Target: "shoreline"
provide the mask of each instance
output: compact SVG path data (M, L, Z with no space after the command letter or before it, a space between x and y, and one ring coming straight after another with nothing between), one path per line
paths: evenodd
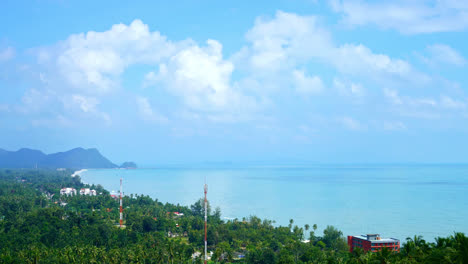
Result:
M71 177L80 176L81 173L88 171L87 169L80 169L82 170L75 171L71 176Z
M377 233L387 236L403 239L417 233L429 240L439 236L444 236L455 230L466 232L467 225L461 220L466 213L454 213L454 205L458 203L458 208L467 208L462 204L461 194L454 191L460 188L465 189L464 185L451 188L466 178L456 167L449 171L446 169L433 171L430 167L431 178L427 178L427 172L416 173L411 169L388 170L384 169L376 171L365 168L357 172L353 169L339 170L325 168L323 172L315 169L305 170L294 170L274 169L265 171L251 170L234 170L218 169L219 171L181 168L176 170L139 168L135 170L119 170L105 169L91 170L83 175L82 181L91 184L100 184L108 190L118 190L118 178L123 175L125 193L143 194L159 201L189 206L201 197L203 179L206 174L209 186L208 200L221 209L221 216L226 220L254 215L264 219L275 221L277 225L287 226L292 217L297 225L316 224L320 227L317 232L332 224L346 234ZM388 191L397 188L400 193L384 199L389 206L379 207L370 199L376 197L367 189L386 186ZM433 201L432 211L424 210L429 208L423 202L433 190L442 193L442 197L460 198L442 208L440 201ZM358 186L364 191L359 192L359 199L348 200L347 192L342 195L340 191L349 191ZM378 222L370 220L369 207L388 221ZM434 215L434 210L452 215L452 221ZM413 204L421 204L418 209L404 204L404 199L411 199ZM279 199L275 191L286 189L288 195ZM265 200L265 195L278 203L274 206ZM269 189L265 189L259 183L266 183ZM361 176L360 180L353 179L356 174ZM409 195L416 191L422 196ZM449 183L437 184L443 179ZM309 195L312 189L318 195ZM432 221L426 222L427 217L432 217ZM322 177L324 173L334 177ZM450 176L441 176L442 171ZM401 227L395 228L396 221ZM388 179L400 175L392 181ZM257 201L253 206L251 200ZM247 190L242 186L250 186ZM331 211L325 208L332 207ZM336 184L340 180L341 184ZM336 219L346 219L341 221Z

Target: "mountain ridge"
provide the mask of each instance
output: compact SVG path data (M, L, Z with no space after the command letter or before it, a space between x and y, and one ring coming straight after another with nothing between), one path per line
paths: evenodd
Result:
M119 167L105 157L95 148L85 149L81 147L77 147L67 151L48 154L43 153L42 151L28 148L22 148L16 151L10 151L0 148L0 168L69 168L73 169L96 168L117 168Z

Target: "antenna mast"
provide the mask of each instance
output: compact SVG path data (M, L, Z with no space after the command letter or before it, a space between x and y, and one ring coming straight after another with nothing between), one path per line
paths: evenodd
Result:
M123 222L123 215L122 198L123 193L122 182L122 178L121 176L120 183L120 217L119 222L120 228L122 228Z
M205 214L204 218L205 222L204 228L205 234L205 238L204 242L205 246L204 251L205 256L204 259L204 264L207 264L207 195L208 187L206 183L206 177L205 175L204 193L204 204Z

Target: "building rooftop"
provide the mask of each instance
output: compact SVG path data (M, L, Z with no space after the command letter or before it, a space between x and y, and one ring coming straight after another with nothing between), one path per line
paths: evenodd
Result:
M380 235L376 234L370 234L366 235L363 235L353 236L360 239L365 240L371 241L371 243L394 243L399 242L399 240L394 238L381 238Z

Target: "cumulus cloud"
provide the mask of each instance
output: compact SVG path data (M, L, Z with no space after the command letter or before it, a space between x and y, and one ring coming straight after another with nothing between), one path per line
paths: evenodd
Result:
M316 76L306 76L304 72L305 71L294 70L293 73L293 78L296 89L297 92L304 95L307 95L319 93L324 90L324 85L320 77Z
M39 63L42 67L39 76L44 87L56 93L56 97L74 101L82 110L91 109L96 106L89 98L104 99L119 90L122 75L129 66L136 65L159 65L158 72L149 72L144 76L143 87L148 87L157 84L174 96L179 97L188 111L203 113L208 119L217 121L223 119L236 120L249 118L249 113L258 107L257 102L254 98L243 93L244 88L241 83L232 81L231 77L235 68L232 62L223 58L222 44L215 40L208 40L205 46L201 46L189 39L176 42L171 42L157 31L150 31L148 26L139 20L134 20L130 25L120 24L113 25L109 30L101 32L90 31L86 33L72 35L65 40L53 46L35 49ZM148 119L164 119L151 114L149 102L139 98L138 111L145 114ZM79 94L84 97L70 97L69 94ZM89 110L88 113L97 112Z
M45 118L35 119L40 124L47 124L52 120L94 120L106 124L111 124L111 118L108 113L99 109L100 102L114 98L114 94L123 93L120 88L122 75L131 65L154 65L165 61L179 50L192 44L192 40L184 40L176 42L171 42L157 31L150 31L149 26L137 19L128 25L122 24L115 24L108 30L100 32L91 31L84 33L70 35L68 38L53 45L32 49L37 58L38 64L34 74L37 78L37 86L27 91L23 96L21 104L16 107L20 113L42 113ZM57 113L61 114L65 118L57 119ZM11 48L8 53L2 52L2 54L11 54ZM57 122L64 124L68 122ZM135 109L136 114L139 109Z
M274 76L279 71L293 71L301 64L311 62L318 62L331 65L338 71L344 74L369 78L384 82L389 79L397 78L413 82L423 82L428 80L427 76L415 70L409 62L383 54L374 53L371 49L361 44L348 44L336 45L332 39L330 32L320 25L318 18L314 16L302 16L295 14L278 11L275 17L270 19L262 18L256 20L253 28L248 31L246 38L249 44L233 57L234 61L241 67L248 64L248 69L257 76L262 76L266 74L270 77Z
M430 78L415 69L409 61L373 51L363 44L335 43L331 33L321 23L321 19L316 16L306 16L279 11L272 17L259 17L245 36L246 45L231 57L224 57L222 43L212 39L200 44L189 39L181 41L171 41L157 31L152 31L139 19L128 25L118 23L105 31L74 34L57 44L35 50L40 67L36 74L41 86L30 90L23 96L24 109L45 109L58 102L62 107L49 112L53 117L59 113L68 120L78 117L92 117L110 124L111 118L104 110L105 102L114 96L123 101L122 94L134 99L134 115L139 115L143 120L162 123L168 120L150 104L155 93L171 101L176 118L182 116L193 119L220 122L233 122L251 119L262 115L257 113L267 106L273 105L278 97L269 93L275 91L282 93L293 90L302 95L314 95L326 90L327 80L317 72L340 77L333 80L330 91L350 98L357 103L373 91L364 89L363 83L369 88L375 83L393 88L384 90L384 96L395 106L409 107L413 110L417 108L462 109L466 102L446 95L439 97L417 97L401 96L393 84L397 83L402 87L425 84ZM134 65L154 68L143 76L143 71L139 68L146 97L138 96L137 90L123 91L120 86L126 70ZM450 47L438 44L428 47L428 51L441 61L458 65L464 64L464 58ZM358 121L349 117L338 120L346 127L355 131L367 128ZM328 97L333 101L334 93ZM282 89L290 86L294 89Z
M309 59L313 57L322 57L327 56L326 52L331 52L330 48L332 44L330 33L321 27L318 20L315 16L302 16L295 14L278 11L273 19L263 18L256 19L254 26L246 33L246 39L250 44L249 48L244 49L240 55L246 57L249 66L256 70L263 71L276 71L289 66L294 65L299 61Z
M212 40L208 40L205 46L194 45L181 50L172 56L167 63L160 64L158 73L151 72L146 75L145 82L150 83L154 82L163 84L169 92L181 98L185 105L193 111L198 111L210 114L212 120L218 121L221 116L232 116L249 110L253 110L256 106L256 102L254 98L244 95L232 82L231 78L234 68L234 64L227 60L223 59L222 46L218 41Z
M164 116L154 111L150 103L149 102L148 98L140 96L136 98L136 101L140 115L141 116L143 120L153 122L160 123L164 123L168 121L168 119Z
M135 64L150 64L159 63L162 59L167 58L174 53L179 45L183 46L187 42L173 43L157 31L150 31L148 26L140 20L134 20L130 25L120 24L113 25L111 29L103 32L90 31L86 33L72 35L65 40L52 47L39 49L37 53L39 62L53 68L54 71L58 71L62 78L71 86L91 94L105 94L119 87L119 78L126 68Z
M384 29L393 29L408 34L461 31L468 28L468 17L466 14L468 11L468 5L466 1L448 0L428 0L408 1L404 0L376 2L372 1L356 0L330 0L332 9L336 12L342 14L343 24L353 26L361 26L369 24L377 26Z
M409 78L414 74L412 67L408 62L400 59L393 59L384 54L376 54L364 45L345 44L337 48L330 59L339 71L355 75L385 74L391 77L394 76Z
M333 87L337 90L340 95L345 96L351 97L357 100L359 100L363 97L365 96L365 90L363 86L361 84L347 81L344 81L334 77L333 82Z

